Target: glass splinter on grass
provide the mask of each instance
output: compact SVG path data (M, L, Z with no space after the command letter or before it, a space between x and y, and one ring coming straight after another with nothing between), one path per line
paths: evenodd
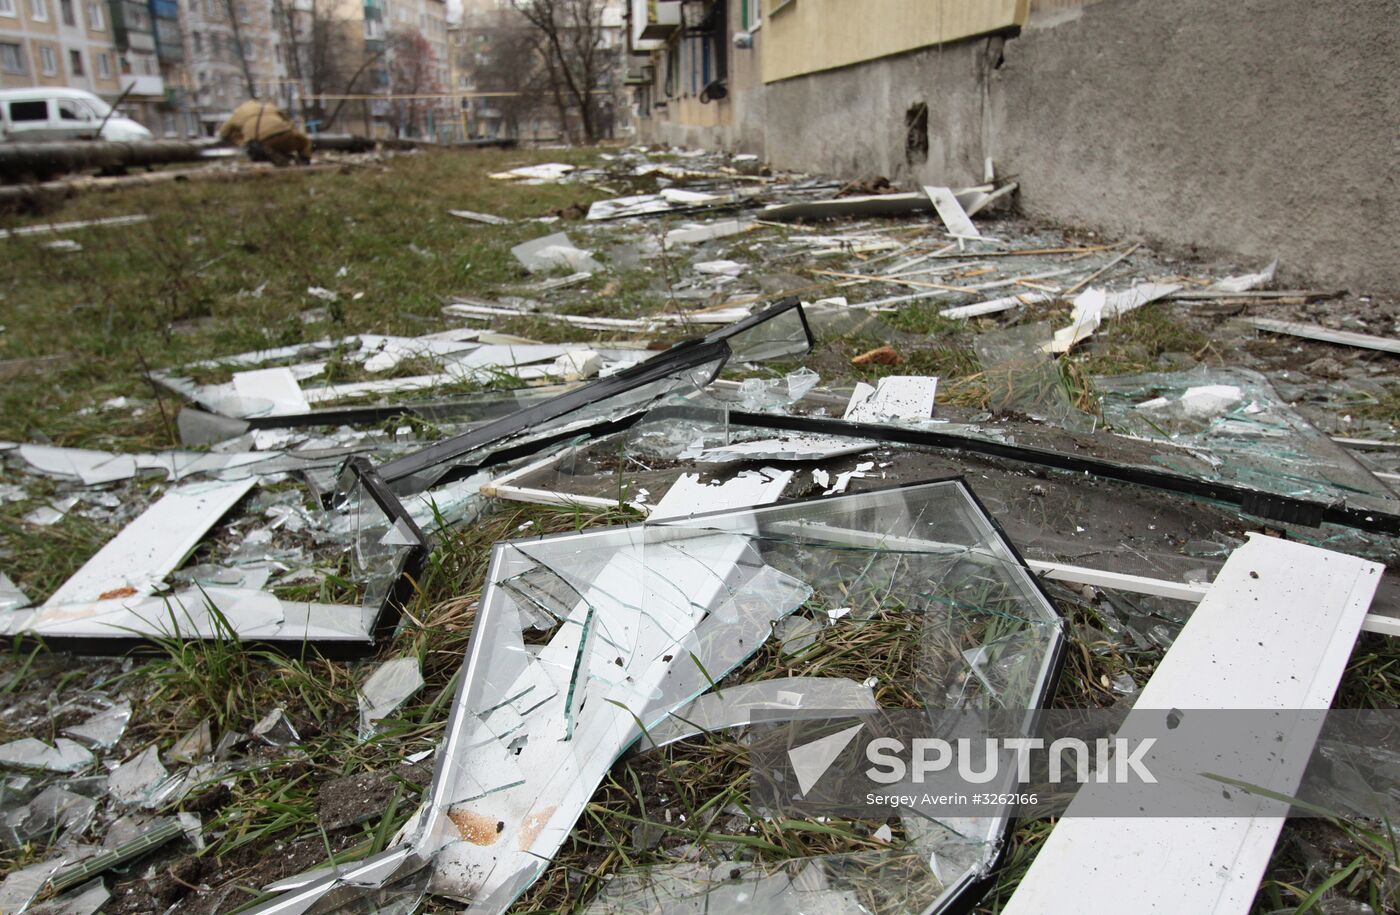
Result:
M906 643L879 681L932 709L1029 710L1042 705L1063 645L1063 622L962 482L947 482L495 545L458 694L426 804L403 830L404 844L353 870L307 883L257 909L262 913L301 912L323 895L361 892L419 867L431 873L430 892L469 902L476 912L503 912L545 872L617 759L653 729L663 733L687 712L724 726L738 699L709 716L705 702L692 704L769 646L774 626L789 618L831 621L831 608L851 609L825 630L842 634L879 626ZM728 880L717 883L702 861L673 871L624 872L596 903L599 912L644 911L655 886L709 912L727 912L757 894L815 905L802 911L861 911L883 915L935 911L960 900L991 869L1009 824L1007 811L991 808L980 818L929 822L909 814L887 847L775 860L757 849L727 863ZM871 701L865 684L796 691L793 709L829 701L832 688L848 693L839 708ZM730 842L695 848L702 857L744 851ZM777 699L787 689L733 684Z

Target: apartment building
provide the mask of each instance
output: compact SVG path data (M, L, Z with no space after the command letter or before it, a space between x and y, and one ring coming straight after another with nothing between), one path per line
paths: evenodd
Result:
M114 100L121 92L119 61L106 0L0 0L0 88L23 88L33 86L63 86L90 91L110 101Z
M254 96L297 111L297 88L288 78L287 51L274 4L281 0L178 0L180 17L183 23L185 62L190 103L205 134L213 134L235 106Z
M1313 0L1220 3L1216 0L761 0L631 0L629 78L644 140L757 153L777 167L855 177L885 176L904 186L964 186L983 182L989 161L998 175L1016 177L1019 206L1028 214L1101 231L1232 253L1249 263L1277 258L1309 276L1345 283L1398 272L1389 236L1374 231L1395 210L1388 183L1395 159L1395 50L1400 44L1397 3L1318 3ZM1298 230L1300 215L1327 221L1329 234Z

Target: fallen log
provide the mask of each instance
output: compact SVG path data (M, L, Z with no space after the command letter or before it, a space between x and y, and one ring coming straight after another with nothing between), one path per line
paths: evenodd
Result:
M128 142L98 141L72 141L0 144L0 181L11 182L30 180L45 180L64 173L91 170L117 171L132 167L151 166L200 160L208 144L171 140L148 140Z

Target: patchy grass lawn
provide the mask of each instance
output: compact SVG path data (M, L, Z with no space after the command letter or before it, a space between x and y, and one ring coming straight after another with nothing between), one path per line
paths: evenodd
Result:
M146 212L153 218L141 226L73 231L84 250L65 254L43 247L53 235L0 239L8 266L0 282L0 360L14 360L0 382L0 439L127 451L179 447L172 428L178 401L149 387L142 373L199 359L359 332L415 335L445 328L440 306L451 294L494 298L528 280L509 253L510 246L573 224L482 226L447 215L454 207L525 220L607 195L579 185L516 185L486 179L489 173L527 162L595 160L590 151L481 152L403 156L334 173L285 173L240 183L176 184L82 196L44 219L0 220L3 226ZM183 804L203 817L209 845L200 855L159 858L161 871L148 882L137 871L117 882L135 895L112 911L156 911L182 899L208 899L190 886L232 889L222 904L190 911L224 911L255 898L257 885L333 860L351 860L382 849L416 806L428 774L401 759L438 744L448 714L492 543L523 530L547 534L626 520L630 515L503 504L485 522L450 532L434 550L403 630L381 657L417 656L428 686L380 735L364 743L356 737L356 667L311 656L289 658L229 642L163 644L128 666L15 651L0 662L0 697L84 685L143 697L123 746L167 745L206 719L215 733L245 732L272 708L285 708L301 733L303 754L268 750L229 787L211 783ZM653 860L663 839L729 841L706 826L745 802L744 750L730 740L714 739L618 763L551 870L519 905L520 912L568 911L619 864ZM887 319L907 360L902 366L851 367L849 358L893 339L874 331L832 341L814 358L827 384L841 385L891 374L938 373L941 400L981 407L988 397L969 341L996 321L956 322L939 317L935 305L914 304ZM1312 822L1287 832L1255 909L1264 913L1302 904L1327 878L1308 867L1310 848L1340 849L1340 889L1382 911L1395 904L1398 859L1394 841L1352 825ZM32 483L30 501L0 504L0 567L35 594L48 594L116 530L75 516L41 531L20 519L48 493ZM1165 353L1218 360L1217 342L1180 322L1166 307L1150 306L1103 328L1087 358L1064 364L1065 386L1082 399L1087 373L1153 370ZM1060 593L1074 641L1056 705L1075 707L1110 704L1112 678L1126 672L1141 686L1156 658L1089 649L1093 609ZM636 316L664 308L681 265L666 262L593 277L564 309L581 315ZM1341 693L1346 706L1400 705L1400 653L1393 641L1369 636L1359 644ZM821 829L756 820L747 845L769 855L870 847L865 825L833 821ZM766 650L745 669L756 677L831 672L835 663L878 668L890 649L871 629L849 643L824 642L798 665ZM370 771L389 774L390 796L377 817L332 831L321 828L322 788L337 779ZM1049 831L1050 823L1036 820L1017 829L999 882L979 910L997 912ZM530 318L495 323L496 330L552 341L597 339L602 335ZM658 835L635 833L660 792L688 818ZM603 229L574 242L601 250L628 242L624 230ZM0 737L54 737L66 720L52 719L39 734L0 723ZM0 854L0 870L31 862L33 849ZM1060 319L1068 309L1053 304L1026 317ZM330 303L307 293L310 286L337 293ZM325 319L302 320L308 309L326 309ZM102 406L118 396L134 401L126 408ZM148 497L137 482L123 496ZM814 289L836 284L804 276ZM748 239L731 248L742 259Z

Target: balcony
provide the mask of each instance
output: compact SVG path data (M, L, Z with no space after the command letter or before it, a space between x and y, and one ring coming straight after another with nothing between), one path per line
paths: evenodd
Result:
M129 98L156 98L163 99L165 95L165 86L162 77L157 75L124 75L120 77L123 92L130 88Z
M632 25L634 46L640 49L649 49L642 43L663 41L681 25L681 0L632 0Z

